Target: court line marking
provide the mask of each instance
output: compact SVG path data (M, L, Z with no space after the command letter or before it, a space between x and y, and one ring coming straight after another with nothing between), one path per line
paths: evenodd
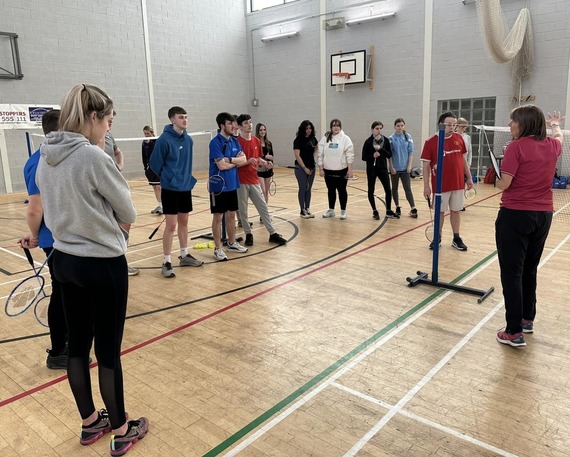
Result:
M290 403L296 401L284 411L254 433L226 454L226 456L234 456L272 428L323 390L331 383L350 370L357 364L438 304L453 292L439 289L428 297L397 318L319 374L314 377L298 389L205 454L204 457L212 457L217 455L234 444L276 414ZM479 271L485 269L496 260L496 251L495 251L456 278L452 283L459 281L463 284L477 275ZM303 394L314 387L318 386L304 396ZM320 384L328 375L332 375Z
M504 457L517 457L517 456L464 433L438 423L402 409L397 413L399 414L447 434L487 450L495 453ZM386 409L390 409L394 406L380 400L338 383L334 382L332 386L364 400L382 407Z
M398 403L389 409L388 413L369 430L344 456L353 456L369 442L371 438L383 428L390 420L394 415L401 411L406 404L415 397L416 394L450 361L472 338L504 305L504 298L466 335L411 389L402 397ZM570 238L570 233L539 263L538 269L539 271Z

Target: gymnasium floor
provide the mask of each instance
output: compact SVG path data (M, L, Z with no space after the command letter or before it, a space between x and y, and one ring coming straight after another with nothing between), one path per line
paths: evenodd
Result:
M246 255L229 253L229 262L214 262L212 249L194 250L193 254L207 263L201 268L177 268L174 280L161 278L161 229L152 241L147 238L162 218L149 214L155 203L151 189L143 180L130 182L139 216L132 229L128 258L130 265L141 268L141 274L131 278L123 361L127 411L131 417L147 416L151 424L149 434L129 452L129 456L239 455L244 456L570 456L570 342L566 338L570 315L567 305L570 254L568 225L555 217L539 273L539 302L534 334L526 336L527 348L517 349L497 344L495 333L505 322L494 240L494 224L500 197L498 189L481 183L461 217L462 235L470 250L462 253L451 248L450 226L446 219L438 278L480 289L495 287L495 292L480 305L472 295L442 291L426 285L408 288L405 278L419 271L431 272L431 252L423 232L431 219L422 195L423 181L412 181L420 218L411 219L400 188L403 216L400 220L373 221L365 191L365 173L349 184L348 220L321 218L327 207L324 180L316 178L311 209L318 217L308 220L300 219L296 201L296 182L291 169L278 169L276 175L277 193L269 199L277 230L290 242L281 248L271 244L253 206L250 211L255 244ZM78 442L80 421L64 371L50 371L44 366L49 337L30 311L17 318L0 315L0 450L1 456L108 456L108 437L84 448ZM24 194L0 196L0 295L3 301L17 282L31 271L15 241L26 232ZM210 232L211 223L204 174L199 174L190 221L190 237ZM104 408L97 389L97 364L92 369L97 408Z

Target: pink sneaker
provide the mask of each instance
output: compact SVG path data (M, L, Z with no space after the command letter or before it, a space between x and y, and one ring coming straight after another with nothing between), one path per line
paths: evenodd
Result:
M521 332L514 334L509 334L506 330L504 331L499 331L496 336L497 341L500 343L509 345L513 347L523 347L527 345L524 339L523 333Z

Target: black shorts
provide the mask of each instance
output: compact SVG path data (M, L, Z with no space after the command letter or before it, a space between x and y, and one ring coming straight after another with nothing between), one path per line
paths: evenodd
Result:
M237 190L232 190L234 191L223 192L217 195L210 194L210 209L212 214L219 213L224 213L228 211L238 211L238 203Z
M191 191L174 191L162 188L161 191L161 196L163 211L163 215L176 215L180 213L189 213L193 210L192 201L192 195Z
M145 175L150 185L154 186L156 185L160 185L160 177L151 170L153 169L147 168L145 171Z
M263 178L270 178L275 175L273 169L268 169L270 170L260 171L258 169L257 176Z

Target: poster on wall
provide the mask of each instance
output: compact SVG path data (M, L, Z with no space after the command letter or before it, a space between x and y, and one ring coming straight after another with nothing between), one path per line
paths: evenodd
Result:
M44 104L40 105L16 104L0 104L0 129L22 129L41 128L41 120L44 113L54 109L59 109L59 105L54 105Z

